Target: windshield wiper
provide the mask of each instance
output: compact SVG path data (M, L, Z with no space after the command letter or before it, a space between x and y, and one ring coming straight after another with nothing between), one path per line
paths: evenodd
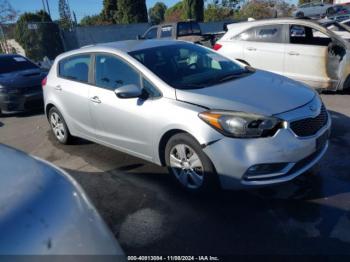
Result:
M175 87L178 89L197 89L205 87L205 85L203 84L198 84L192 83L194 84L180 84Z
M216 82L219 83L225 82L227 81L241 77L244 75L246 75L248 73L252 73L252 72L248 70L243 70L245 71L231 73L229 74L224 75L216 79Z

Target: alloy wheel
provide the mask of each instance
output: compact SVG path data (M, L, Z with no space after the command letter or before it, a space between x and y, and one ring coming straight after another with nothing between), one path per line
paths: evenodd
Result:
M59 141L64 141L64 140L66 136L66 129L62 120L59 114L55 112L53 112L50 117L50 121L52 129L56 137Z
M176 177L183 186L194 189L201 187L203 182L204 174L204 170L202 162L197 153L189 146L185 144L178 144L173 146L170 152L170 166L172 170Z

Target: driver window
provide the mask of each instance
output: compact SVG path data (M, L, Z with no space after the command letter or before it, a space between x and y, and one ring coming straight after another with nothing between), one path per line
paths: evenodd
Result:
M327 47L331 41L331 38L325 34L317 30L310 27L298 25L291 25L290 28L289 39L290 37L290 43L293 44L311 45L320 46L325 46Z
M125 85L133 84L140 87L140 76L138 72L137 72L125 62L119 59L114 56L108 55L96 55L95 62L95 84L99 87L105 88L113 91L118 88Z
M158 30L156 26L155 28L151 28L148 32L147 31L144 37L146 39L152 39L157 38L157 30Z

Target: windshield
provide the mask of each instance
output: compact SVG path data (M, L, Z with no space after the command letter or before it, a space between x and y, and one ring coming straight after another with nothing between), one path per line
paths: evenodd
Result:
M9 73L17 71L19 71L31 69L38 69L38 67L34 64L23 57L21 56L4 56L0 57L0 74Z
M201 88L237 78L251 72L245 68L222 56L212 51L194 44L173 44L175 45L164 46L140 50L128 53L143 64L164 81L175 88L180 89L188 89Z

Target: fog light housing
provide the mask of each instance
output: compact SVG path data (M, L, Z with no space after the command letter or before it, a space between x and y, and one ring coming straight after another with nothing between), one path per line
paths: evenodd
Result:
M272 175L267 177L270 177L282 175L281 172L282 172L288 167L290 163L267 163L265 164L257 164L252 166L248 168L244 176L244 179L249 180L255 179L259 179L259 177L264 177L264 175L268 175L270 174Z

